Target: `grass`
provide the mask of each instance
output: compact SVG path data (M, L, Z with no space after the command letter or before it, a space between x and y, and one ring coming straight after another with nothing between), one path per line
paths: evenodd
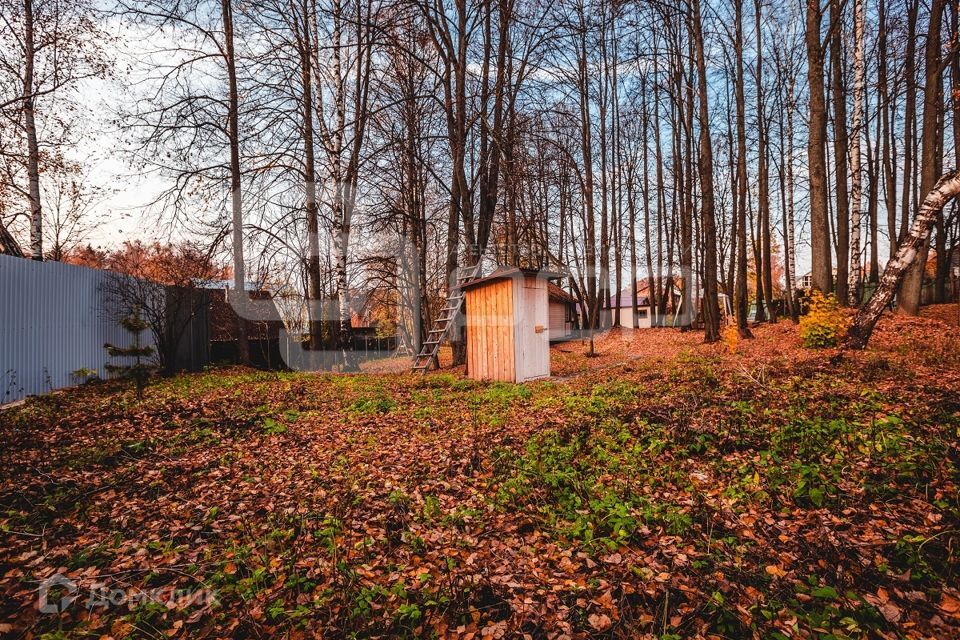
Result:
M573 636L740 637L947 637L960 627L950 608L956 596L960 511L956 484L960 406L953 351L942 366L912 348L909 331L880 349L831 362L829 353L783 358L783 336L770 335L768 356L761 352L763 330L747 355L685 347L674 357L606 367L573 379L520 385L479 383L446 373L423 377L380 375L337 376L224 370L158 381L137 404L129 390L112 383L37 399L0 415L6 462L0 471L0 554L5 568L0 619L13 633L166 636L307 634L322 629L327 636L418 637L494 629L541 638L556 630ZM73 610L60 617L37 614L35 582L63 568L83 586L102 579L113 585L211 591L217 604Z

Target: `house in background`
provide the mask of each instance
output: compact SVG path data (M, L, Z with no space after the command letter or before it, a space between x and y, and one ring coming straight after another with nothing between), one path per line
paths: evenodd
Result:
M577 322L577 304L575 298L554 283L548 283L548 290L549 340L552 342L572 339L575 334L575 329Z
M620 291L619 298L620 322L622 327L635 328L651 328L653 324L653 318L654 312L651 308L648 291L649 283L645 280L637 281L637 309L636 324L633 320L633 296L632 287L628 286ZM611 319L612 317L612 310L618 308L617 297L614 293L611 297Z
M923 284L921 295L921 305L935 304L936 300L937 251L931 247L928 254L928 259L925 265ZM948 262L946 277L945 296L942 302L951 302L956 301L956 270L960 268L960 243L947 249L946 253Z
M5 226L0 221L0 254L10 255L16 257L25 257L20 246Z
M244 324L246 332L251 362L256 367L271 369L282 368L284 364L280 354L279 338L281 329L284 325L271 293L248 284L246 293L249 297L247 304L248 316L257 318L247 320ZM239 317L228 299L229 283L225 282L203 283L209 300L209 329L210 361L214 363L230 362L234 363L239 362L238 344L240 333Z

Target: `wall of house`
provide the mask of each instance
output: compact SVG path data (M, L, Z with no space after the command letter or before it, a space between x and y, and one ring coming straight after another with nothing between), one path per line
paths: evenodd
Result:
M638 312L638 323L635 325L632 319L633 310L632 306L622 307L620 311L621 325L625 328L632 328L635 326L641 329L652 328L652 312L649 306L640 305L637 310Z
M567 313L568 305L561 302L549 301L549 314L550 340L562 340L572 335L572 322L567 321Z

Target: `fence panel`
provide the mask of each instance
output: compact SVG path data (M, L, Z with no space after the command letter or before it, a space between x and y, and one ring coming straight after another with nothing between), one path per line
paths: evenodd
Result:
M117 310L107 294L105 284L112 275L108 272L54 262L39 262L0 254L0 405L26 397L77 384L72 372L85 368L97 371L102 378L106 376L105 365L109 359L103 346L107 341L120 346L128 346L133 337L116 323ZM144 344L153 345L153 336L147 331L141 335Z

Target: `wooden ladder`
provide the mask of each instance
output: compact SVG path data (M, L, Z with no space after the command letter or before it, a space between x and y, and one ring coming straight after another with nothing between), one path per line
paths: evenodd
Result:
M440 315L435 321L419 353L413 358L412 372L425 373L435 361L441 345L448 334L450 328L463 306L465 297L461 287L478 276L482 261L478 261L475 265L462 268L458 273L456 280L456 285L450 292L446 301L446 306L440 311Z

